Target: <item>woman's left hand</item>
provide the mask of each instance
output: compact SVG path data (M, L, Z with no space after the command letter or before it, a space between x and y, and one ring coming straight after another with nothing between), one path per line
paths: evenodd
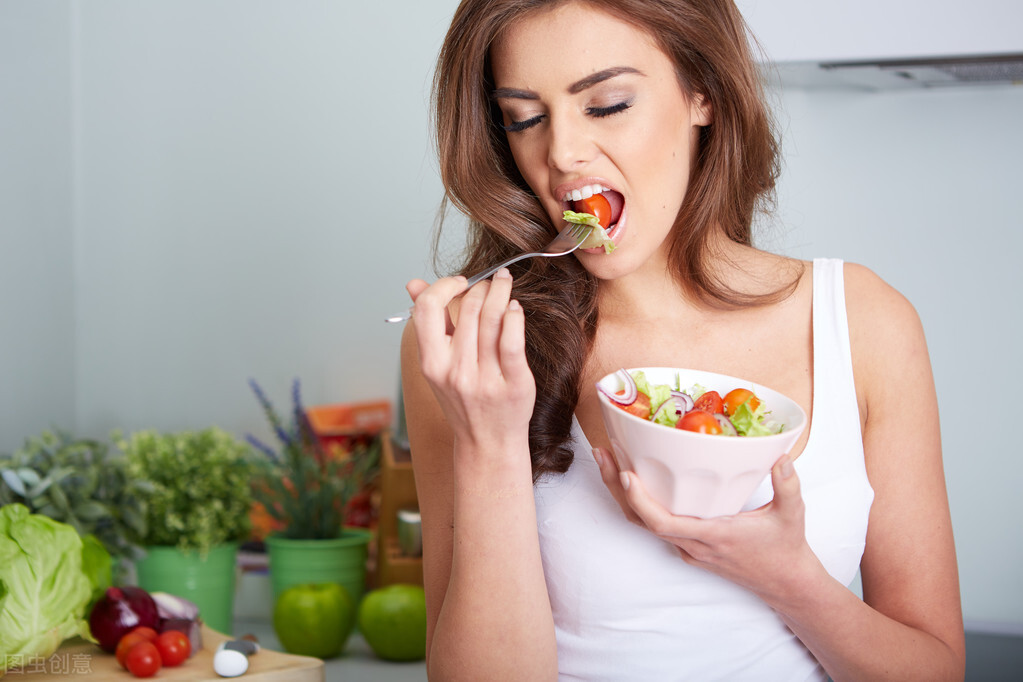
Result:
M615 458L607 450L595 449L603 481L629 520L643 527L676 547L685 563L703 568L751 590L770 603L774 598L783 599L796 588L804 569L820 565L805 539L805 507L801 496L799 479L788 455L781 457L772 468L773 500L760 508L730 516L709 519L687 516L675 516L650 496L635 473L619 471Z

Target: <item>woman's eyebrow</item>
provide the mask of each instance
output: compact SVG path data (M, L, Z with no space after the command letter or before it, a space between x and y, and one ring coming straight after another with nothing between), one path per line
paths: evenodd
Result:
M535 100L539 99L538 94L532 91L513 88L496 88L491 93L491 98L495 100L502 99L516 99Z
M597 84L623 74L630 74L645 75L640 71L632 67L621 66L601 70L570 85L567 91L571 94L576 94Z
M566 89L571 94L576 94L607 80L625 74L645 75L640 71L632 67L620 66L602 70L573 83ZM515 88L496 88L491 93L492 99L514 99L535 100L539 99L539 95L533 91Z

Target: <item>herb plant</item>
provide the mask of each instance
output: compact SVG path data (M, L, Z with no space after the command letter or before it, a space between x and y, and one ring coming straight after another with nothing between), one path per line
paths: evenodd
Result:
M379 465L380 441L377 437L368 444L355 444L346 455L340 456L326 451L315 434L302 403L299 380L293 382L291 410L286 417L280 416L255 380L250 385L278 442L278 450L250 435L247 439L262 456L256 459L256 474L253 487L255 499L263 505L271 517L283 525L280 536L293 539L329 539L338 537L344 527L349 503L375 475Z
M146 534L145 497L151 490L150 483L129 477L124 458L112 454L106 444L96 440L75 438L65 431L49 430L26 440L23 447L11 454L0 454L0 506L16 503L24 504L30 511L70 525L85 539L92 534L111 556L115 581L123 578L130 563L143 555L135 539Z
M128 475L149 482L151 489L146 498L146 531L139 540L142 545L175 546L183 550L198 550L203 556L213 547L223 543L245 540L250 528L249 513L252 501L250 486L251 467L248 455L249 447L222 429L213 427L200 431L162 434L154 431L140 431L117 443L126 455Z

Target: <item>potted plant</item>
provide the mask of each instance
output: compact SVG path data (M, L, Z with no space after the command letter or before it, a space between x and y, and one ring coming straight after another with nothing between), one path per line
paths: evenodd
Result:
M257 457L253 488L255 499L277 523L280 529L266 537L274 601L286 589L294 584L335 582L344 586L356 604L365 590L365 570L371 533L368 529L348 526L346 521L351 501L371 479L378 469L380 448L379 438L364 444L355 444L348 453L327 453L314 431L302 403L299 380L293 382L291 410L286 417L280 416L255 380L250 385L277 440L276 449L251 435L247 439L261 455Z
M145 532L139 539L147 555L136 563L139 585L147 590L168 592L188 599L199 605L201 617L213 629L230 634L232 628L236 557L239 543L249 532L249 512L251 505L249 447L225 431L213 426L204 430L175 433L137 432L117 442L125 455L128 475L148 483L151 489L146 496Z
M64 431L48 430L26 440L21 448L10 454L0 454L0 506L16 503L24 504L29 510L72 526L82 538L86 566L92 573L100 592L113 583L119 584L127 580L133 562L145 554L134 539L146 533L144 496L152 490L147 482L132 478L127 472L125 460L111 453L107 444L96 440L76 438Z

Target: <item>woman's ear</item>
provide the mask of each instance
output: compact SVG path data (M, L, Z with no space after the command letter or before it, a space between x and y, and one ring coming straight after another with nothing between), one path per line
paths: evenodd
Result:
M690 100L690 117L694 126L709 126L713 121L713 113L711 105L708 99L703 95L699 93L694 93Z

